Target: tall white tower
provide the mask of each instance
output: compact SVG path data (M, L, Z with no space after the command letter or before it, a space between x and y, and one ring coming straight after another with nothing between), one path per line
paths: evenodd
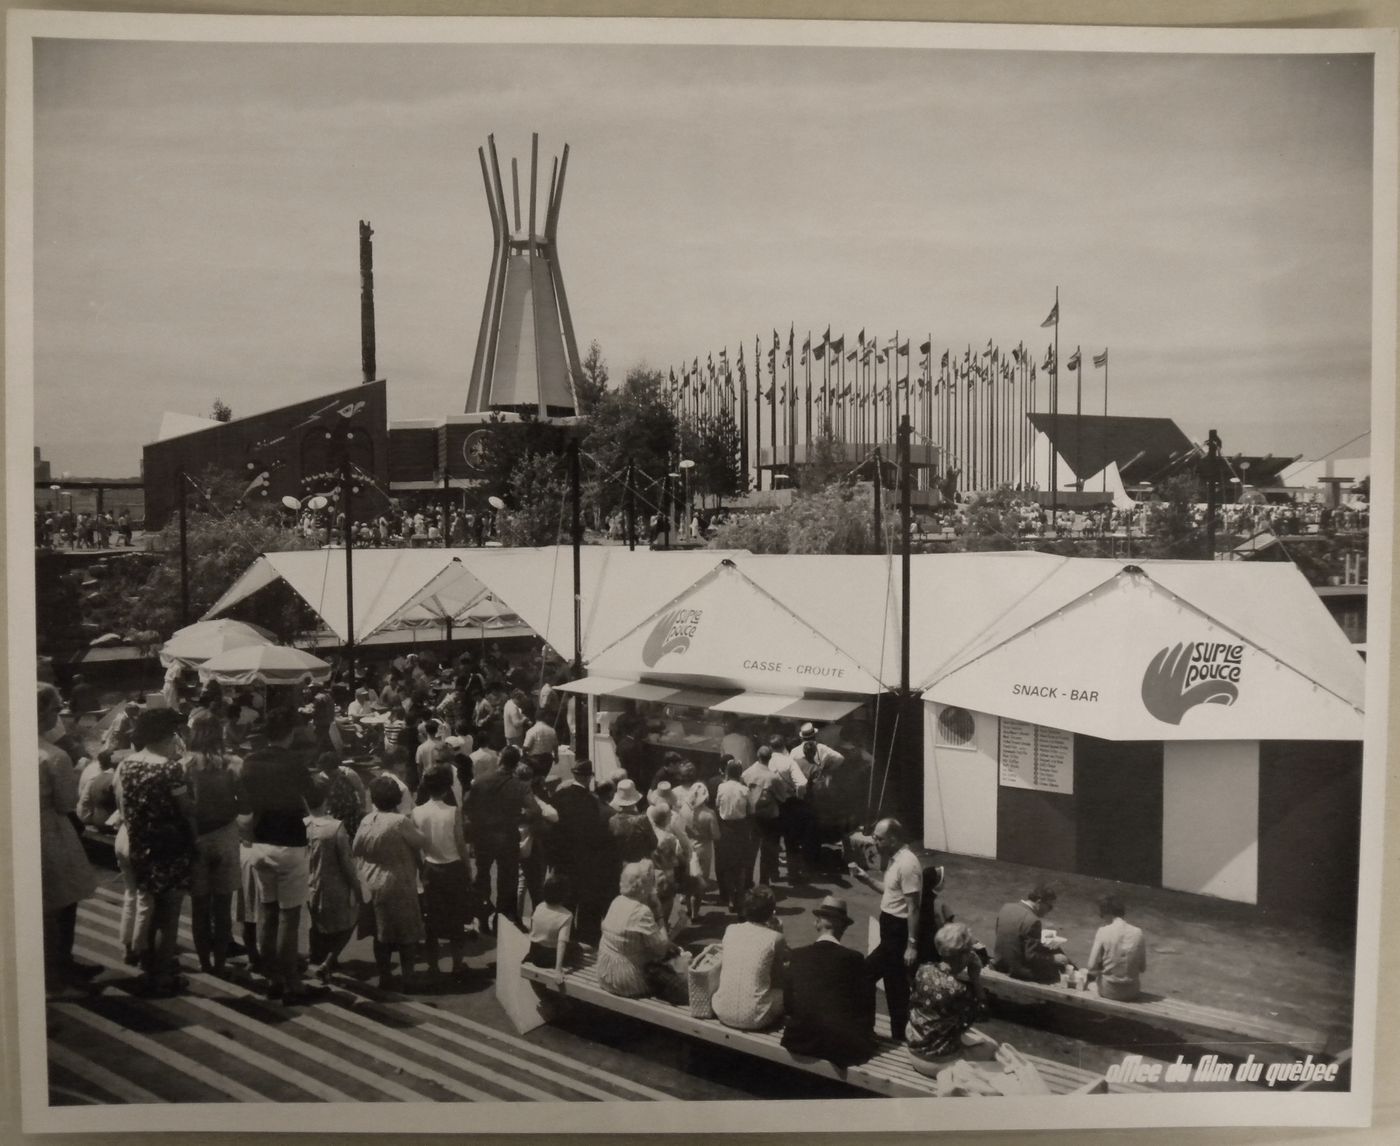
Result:
M517 162L511 161L513 216L508 211L493 135L479 154L494 236L493 257L466 405L466 414L533 413L540 419L572 418L578 414L573 381L581 366L557 254L557 225L569 151L567 143L552 169L541 229L537 229L538 133L532 135L527 216L522 220L520 183Z

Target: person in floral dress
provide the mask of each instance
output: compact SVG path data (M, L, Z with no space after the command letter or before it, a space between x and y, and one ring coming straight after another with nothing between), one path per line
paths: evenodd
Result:
M129 857L139 889L151 898L150 938L142 962L144 974L142 989L153 994L178 993L184 983L177 971L178 925L195 858L194 804L186 773L179 761L184 749L176 730L183 726L183 717L169 709L148 709L139 716L132 738L139 748L119 764L115 784L119 807L128 836Z
M911 993L907 1043L913 1066L922 1074L934 1076L955 1056L988 1058L996 1049L996 1043L971 1028L977 1016L980 998L980 962L975 954L973 937L965 924L954 922L941 927L934 938L939 960L921 964L915 973Z

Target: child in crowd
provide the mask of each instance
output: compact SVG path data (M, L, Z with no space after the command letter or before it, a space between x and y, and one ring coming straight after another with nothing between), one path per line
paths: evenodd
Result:
M312 973L325 982L336 967L338 957L351 937L357 920L360 898L358 879L352 858L350 840L341 821L328 814L327 803L333 782L322 773L314 778L309 814L305 819L308 841L309 879L308 903L311 922L309 945Z
M530 948L525 960L536 966L554 969L561 972L570 954L574 916L563 904L570 897L566 876L552 874L544 880L541 895L541 903L533 908L529 923Z

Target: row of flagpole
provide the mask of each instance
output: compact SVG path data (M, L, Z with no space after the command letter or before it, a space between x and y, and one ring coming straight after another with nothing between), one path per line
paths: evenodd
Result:
M762 488L765 468L771 489L776 471L811 460L814 445L825 438L863 454L894 444L900 415L908 414L917 437L938 448L940 479L952 471L957 490L974 490L1034 483L1035 434L1027 415L1041 410L1040 375L1050 375L1045 396L1050 414L1059 415L1059 288L1053 307L1041 328L1054 327L1053 339L1040 363L1022 341L1005 353L991 338L981 351L944 349L935 367L932 333L919 346L917 377L910 373L911 337L868 338L863 327L848 349L845 334L833 336L829 326L816 342L809 330L799 350L792 324L785 342L776 328L768 345L760 334L754 337L751 378L744 340L732 361L727 346L668 371L670 404L684 422L729 417L739 433L741 470L755 474L755 488ZM1076 440L1082 409L1082 355L1078 346L1064 366L1076 374ZM1091 359L1103 372L1103 414L1108 414L1108 348ZM1050 450L1050 489L1058 487L1058 451Z

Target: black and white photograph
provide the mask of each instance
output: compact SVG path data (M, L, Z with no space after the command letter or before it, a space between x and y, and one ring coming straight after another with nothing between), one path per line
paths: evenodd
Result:
M6 393L12 850L25 1130L712 1131L1368 1124L1375 1063L1394 437L1396 51L1393 32L1144 30L834 22L174 17L11 12L8 49Z

